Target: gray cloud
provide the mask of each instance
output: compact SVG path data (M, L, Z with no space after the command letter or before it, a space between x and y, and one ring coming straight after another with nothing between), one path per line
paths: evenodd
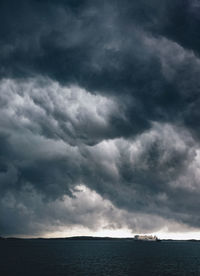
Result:
M79 87L64 87L49 80L40 80L30 79L25 82L18 82L11 80L2 80L1 85L1 158L1 206L3 234L29 234L36 234L55 230L57 227L79 225L93 229L100 227L127 227L134 231L146 231L157 230L167 224L169 229L174 229L177 223L194 227L199 227L198 214L198 204L199 190L198 186L199 162L199 148L190 131L175 125L151 122L151 128L136 137L118 137L118 133L114 131L110 118L114 116L120 119L127 120L124 108L117 103L116 98L109 98L99 95L95 95ZM77 186L82 184L89 187L91 191L95 191L102 196L99 207L98 202L91 206L88 194L80 206L76 204L80 200L76 193ZM111 128L116 135L112 139L108 136ZM107 203L104 209L103 197ZM69 203L63 203L64 197ZM94 137L91 132L95 127ZM84 139L80 134L84 134Z
M2 234L38 234L64 227L83 226L95 230L102 227L129 228L134 232L155 231L167 226L169 230L179 229L199 228L200 222L198 213L199 183L199 118L199 77L200 73L199 40L196 34L199 29L199 1L176 0L172 3L168 1L82 1L28 1L10 2L1 0L0 35L0 161L0 225ZM93 193L98 198L96 203L89 202ZM87 190L79 193L76 189L81 185Z

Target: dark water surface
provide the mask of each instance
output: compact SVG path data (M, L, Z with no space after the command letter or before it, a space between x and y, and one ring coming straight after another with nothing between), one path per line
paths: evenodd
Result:
M40 276L51 275L58 276L60 275L65 276L82 275L86 276L93 275L111 275L115 276L122 275L146 275L144 276L155 275L157 276L162 275L200 275L200 243L196 242L144 242L122 241L97 241L41 240L11 240L9 241L0 241L0 276L7 276L13 275L18 276Z

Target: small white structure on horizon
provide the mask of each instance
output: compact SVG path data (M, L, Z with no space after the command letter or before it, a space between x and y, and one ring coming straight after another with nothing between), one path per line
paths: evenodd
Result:
M142 241L156 241L159 239L155 236L149 235L135 235L134 238L135 240Z

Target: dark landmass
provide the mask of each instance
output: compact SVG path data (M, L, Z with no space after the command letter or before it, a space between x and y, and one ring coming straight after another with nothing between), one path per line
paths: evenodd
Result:
M74 236L72 237L56 238L21 238L13 237L9 237L3 238L5 237L0 237L0 240L136 240L133 238L119 238L105 237L101 237L85 236Z
M103 237L85 236L73 236L73 237L55 238L26 238L8 237L0 237L0 241L11 241L30 240L48 240L46 241L53 240L78 240L93 241L97 240L102 241L113 241L120 240L125 241L144 242L152 242L154 241L142 240L137 240L133 237L122 238L110 237ZM185 240L167 239L158 239L154 242L194 242L200 242L200 240L193 239Z

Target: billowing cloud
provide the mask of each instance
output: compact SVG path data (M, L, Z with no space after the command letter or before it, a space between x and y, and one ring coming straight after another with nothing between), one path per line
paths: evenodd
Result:
M200 221L198 210L200 162L199 96L200 78L199 41L197 33L200 27L199 14L199 1L195 0L157 1L75 1L21 1L14 3L10 1L0 1L0 34L1 38L0 49L0 235L42 235L65 228L82 227L95 231L102 229L128 229L134 233L157 231L164 228L169 231L199 229Z

